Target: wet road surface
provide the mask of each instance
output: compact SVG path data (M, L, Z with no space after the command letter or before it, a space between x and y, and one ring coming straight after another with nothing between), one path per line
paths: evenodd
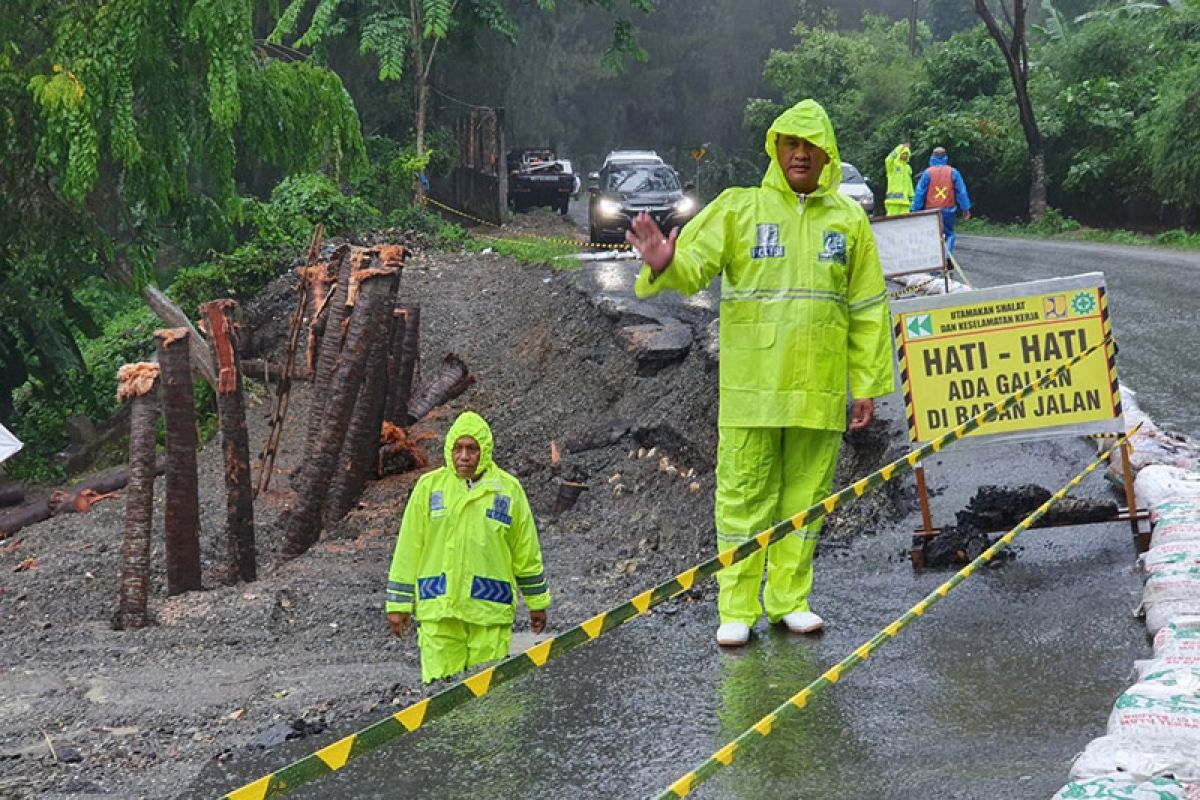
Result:
M1200 253L1112 245L1046 242L960 235L955 252L972 284L982 287L1098 271L1104 273L1109 292L1114 329L1119 348L1118 369L1122 383L1138 392L1138 404L1164 429L1178 431L1200 441L1200 355L1195 318L1196 295L1200 288Z

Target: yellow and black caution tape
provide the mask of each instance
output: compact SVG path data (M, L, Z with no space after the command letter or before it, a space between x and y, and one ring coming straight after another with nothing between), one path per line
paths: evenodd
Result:
M625 243L606 243L584 242L575 239L564 237L551 237L517 231L509 231L514 235L502 237L474 234L479 238L497 241L511 241L515 239L525 239L563 244L579 247L609 249L626 251L634 249L629 245ZM502 230L503 226L449 206L426 195L422 195L421 199L424 204L431 205L479 224Z
M952 253L947 253L950 262L954 270L957 271L963 282L970 290L975 288L963 270L961 266L954 257Z
M1091 353L1108 343L1104 339L959 426L780 523L646 591L629 600L523 652L487 668L446 689L242 787L222 796L222 800L260 800L277 797L346 765L351 760L408 733L470 701L483 696L493 688L532 671L690 589L698 581L743 560L879 486L911 470L917 464L990 421L1033 392L1053 384Z
M917 292L935 281L942 279L943 275L937 274L917 283L911 285L903 289L890 293L890 299L898 299Z
M925 613L957 586L969 578L977 569L991 561L999 551L1010 544L1111 456L1132 431L1102 454L1044 503L975 559L961 569L951 578L878 633L739 736L717 751L699 767L678 779L667 789L656 796L656 800L669 800L686 797L699 785L776 730L780 723L802 711L814 696L841 680L847 673L870 657L875 651L897 636L899 632Z

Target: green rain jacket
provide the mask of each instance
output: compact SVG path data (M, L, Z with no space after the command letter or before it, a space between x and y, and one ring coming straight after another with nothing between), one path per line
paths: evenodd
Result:
M493 438L487 422L480 415L467 411L459 416L448 432L444 446L445 466L423 475L415 485L406 506L390 568L386 596L386 612L413 613L420 622L452 618L479 625L511 625L514 619L515 589L519 587L529 610L545 610L551 599L544 574L539 541L530 506L519 480L492 462ZM467 481L457 476L452 459L453 443L463 436L474 438L481 448L480 475L469 489Z
M914 193L912 177L912 168L909 160L902 159L900 155L910 155L910 149L903 145L898 145L885 159L887 178L886 200L903 200L910 206L912 202Z
M765 145L772 162L759 188L729 188L704 209L680 234L672 263L652 282L649 266L643 266L634 290L643 299L667 288L693 295L721 273L719 426L727 427L802 427L830 430L845 430L847 387L854 398L873 398L891 393L894 387L887 296L877 249L866 214L854 201L838 193L840 159L831 123L820 105L807 99L780 115L768 132ZM831 159L820 176L819 189L804 197L793 193L775 156L776 134L801 136L823 149Z

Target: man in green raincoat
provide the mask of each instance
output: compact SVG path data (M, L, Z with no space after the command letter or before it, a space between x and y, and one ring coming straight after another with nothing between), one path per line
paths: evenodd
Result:
M821 105L807 99L782 114L767 132L766 149L772 160L760 187L727 189L686 227L665 237L648 215L638 215L627 237L645 262L635 286L639 298L670 289L689 295L703 289L720 273L720 397L715 509L718 550L728 550L828 494L847 418L847 388L851 397L849 429L864 429L874 414L873 398L892 393L894 386L886 289L877 250L865 211L838 192L840 159L831 123ZM765 605L768 619L798 633L816 632L824 621L809 608L813 561L819 522L718 573L720 589L718 643L729 647L745 644ZM768 568L762 606L758 600L765 559Z
M885 159L887 178L887 186L885 200L886 212L887 216L909 213L914 193L910 160L911 150L907 142L897 146Z
M471 666L508 657L517 588L525 600L534 634L544 631L550 600L535 523L525 492L518 480L493 462L493 437L487 422L473 411L460 414L448 432L444 448L445 465L422 476L413 489L405 509L390 568L386 596L387 618L393 634L402 637L416 617L423 678L426 683L458 673Z

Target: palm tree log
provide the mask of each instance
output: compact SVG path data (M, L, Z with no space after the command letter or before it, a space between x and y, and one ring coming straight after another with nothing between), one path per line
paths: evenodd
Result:
M470 374L466 365L457 354L449 353L444 358L437 372L421 384L409 403L406 415L406 427L420 420L434 408L459 396L475 381L475 377Z
M183 328L156 330L158 360L161 368L167 461L164 521L167 595L173 595L201 589L201 565L199 539L197 448L198 442L193 388L189 352L189 332Z
M115 629L122 630L145 627L148 623L147 606L155 465L155 445L158 408L155 396L159 377L159 365L147 363L125 364L118 372L118 398L131 404L131 422L129 445L129 480L127 490L126 512L119 583L118 608L112 624Z
M218 371L217 393L216 397L222 438L227 498L226 581L232 583L240 579L249 582L256 579L256 554L248 436L236 331L231 316L238 303L230 299L220 299L203 304L200 309L210 336Z

